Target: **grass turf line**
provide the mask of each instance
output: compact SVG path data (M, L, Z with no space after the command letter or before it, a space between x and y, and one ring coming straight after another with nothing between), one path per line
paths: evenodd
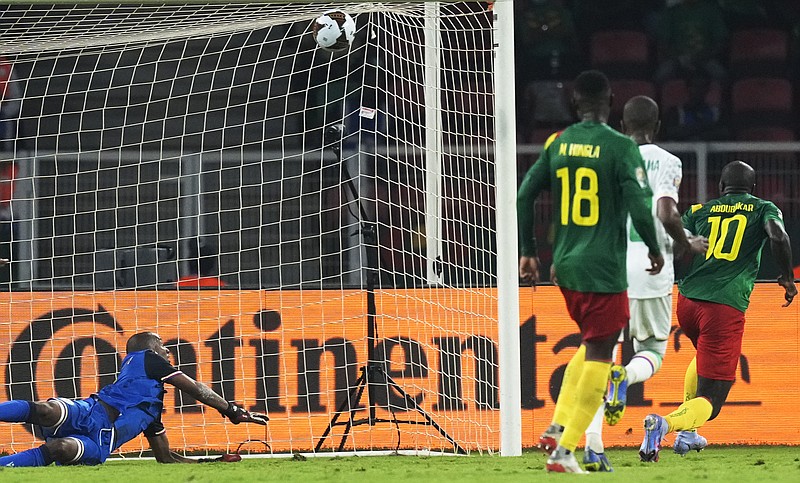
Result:
M542 478L559 479L576 477L555 474L545 475L545 455L528 450L521 457L503 458L497 456L437 457L399 456L312 458L302 461L287 459L246 459L238 464L212 463L193 465L162 465L152 461L118 462L92 467L0 468L0 480L4 483L39 483L47 481L68 481L72 483L146 483L150 482L241 483L260 481L297 482L355 482L360 481L461 483L466 482L528 482ZM665 448L658 463L640 463L637 448L610 449L607 453L615 469L614 473L595 474L589 477L594 481L635 482L712 481L744 483L753 482L800 482L800 447L745 446L729 447L712 446L700 453L693 452L682 458Z

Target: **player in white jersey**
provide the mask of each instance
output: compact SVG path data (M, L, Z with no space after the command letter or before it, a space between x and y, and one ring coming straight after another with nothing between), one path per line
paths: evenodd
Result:
M646 165L647 177L653 192L652 211L661 250L666 260L662 272L654 276L648 273L649 264L643 264L639 258L647 259L648 249L629 222L627 256L628 293L630 313L628 335L633 341L635 354L626 366L613 365L611 369L609 394L606 399L605 407L601 407L586 432L586 446L583 462L588 471L613 471L604 451L601 435L603 416L610 425L617 424L625 409L627 385L646 381L659 370L666 351L672 318L672 293L674 281L674 253L681 255L689 251L704 254L708 245L704 238L686 236L677 207L679 189L682 178L682 164L679 158L654 144L653 140L660 126L658 105L651 98L637 95L624 105L622 129L624 133L637 142Z

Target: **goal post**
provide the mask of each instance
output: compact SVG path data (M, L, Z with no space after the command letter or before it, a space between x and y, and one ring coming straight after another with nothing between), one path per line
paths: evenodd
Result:
M165 397L164 422L174 448L202 452L231 450L245 440L254 454L379 451L521 453L520 351L517 264L513 0L486 2L139 2L135 5L100 2L1 2L8 30L0 40L0 65L11 66L11 76L0 81L7 100L17 91L18 112L0 111L0 132L13 132L0 156L0 185L13 186L10 204L0 200L0 257L5 249L13 262L0 272L2 400L85 396L115 379L128 336L143 330L158 332L171 350L172 363L225 397L271 416L267 428L230 424L194 400L171 390ZM356 21L356 37L349 51L330 52L317 47L309 30L312 19L333 8L349 13ZM37 444L25 426L0 434L0 450L19 451ZM117 450L122 456L138 456L148 445L138 438Z
M514 49L514 32L513 28L514 0L499 0L494 3L494 11L498 27L495 31L495 100L496 124L495 154L496 178L498 185L496 193L498 261L497 265L498 289L498 341L500 349L500 429L501 437L500 448L502 456L521 456L522 449L521 390L520 381L520 319L518 281L517 223L516 200L516 111Z

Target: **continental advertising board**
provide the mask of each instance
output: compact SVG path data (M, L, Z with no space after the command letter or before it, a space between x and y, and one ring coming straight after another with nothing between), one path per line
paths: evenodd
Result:
M367 356L366 298L363 291L171 291L139 292L78 293L0 293L0 359L3 383L0 400L84 397L113 380L128 337L142 330L156 330L171 349L173 361L186 373L250 409L267 412L272 419L266 428L225 423L218 413L168 388L163 418L173 448L224 449L250 439L268 442L272 451L307 451L314 447L338 407L363 419L368 396L356 401L354 388ZM499 448L498 356L495 291L426 289L376 292L377 354L386 360L386 373L459 444L474 451ZM798 394L800 323L797 304L781 309L782 291L776 286L759 284L753 295L736 382L721 415L702 429L712 443L800 444L800 422L793 416ZM521 378L524 446L532 446L549 421L564 368L580 342L575 326L566 313L562 297L555 286L520 289ZM695 353L675 322L662 369L652 380L629 389L629 408L619 425L604 429L606 445L639 445L642 435L641 422L646 413L669 413L681 400L684 369ZM377 417L390 423L353 427L345 448L448 448L447 444L433 428L417 424L398 424L393 421L420 421L420 413L409 409L402 393L380 389L372 394ZM37 443L24 425L5 425L0 434L0 451L19 451ZM324 448L336 448L343 429L336 427ZM147 443L135 439L122 448L135 452ZM625 346L622 357L629 357L632 348Z

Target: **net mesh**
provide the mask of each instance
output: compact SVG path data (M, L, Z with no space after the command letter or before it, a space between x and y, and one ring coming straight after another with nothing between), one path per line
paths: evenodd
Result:
M447 3L434 10L429 3L387 3L234 5L13 5L4 7L3 20L7 28L0 45L12 74L3 87L12 110L1 114L6 158L0 161L12 201L4 203L2 251L13 262L0 273L3 318L1 348L8 354L3 399L82 398L115 379L128 336L145 329L158 332L171 350L173 364L229 399L270 415L269 426L230 425L211 409L174 390L167 393L163 418L173 447L202 451L230 450L245 440L266 441L256 449L269 452L371 449L495 450L498 445L497 325L494 217L492 15L484 2ZM316 48L310 33L310 20L333 7L350 13L357 22L356 40L349 51L332 53ZM1 449L18 451L36 444L27 428L19 426L0 436ZM317 445L339 409L341 421L369 417L371 405L379 425L334 426L329 437ZM359 376L377 367L374 389L359 396ZM120 448L121 454L137 454L148 445L138 438ZM439 48L425 63L426 28ZM433 58L439 64L435 76L425 78ZM441 428L425 423L426 414Z

